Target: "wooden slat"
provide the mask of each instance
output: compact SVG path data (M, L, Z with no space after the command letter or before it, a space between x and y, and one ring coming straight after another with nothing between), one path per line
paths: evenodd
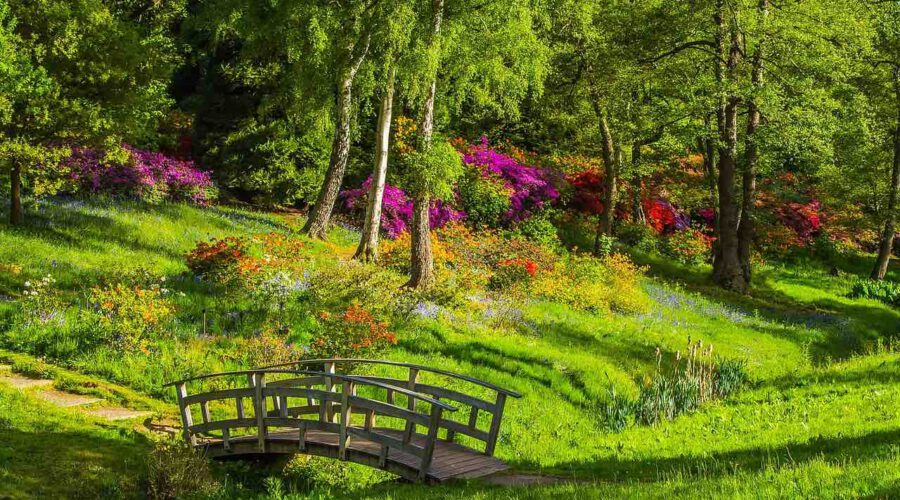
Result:
M460 392L427 384L417 383L410 390L431 395L439 398L446 399L469 406L473 406L492 413L495 409L495 404ZM408 381L398 379L383 377L360 376L363 378L387 384L402 386L408 385Z
M439 426L446 429L450 432L463 434L485 442L490 438L488 433L458 422L445 419L442 419ZM448 440L452 439L448 434Z
M270 387L267 385L263 391L264 397L274 397L313 398L319 400L336 401L340 401L340 394L319 389L302 388L294 387Z
M293 387L302 386L325 385L327 380L331 380L329 377L319 376L312 376L308 377L301 377L285 379L268 382L267 387Z
M364 409L373 410L377 413L383 415L402 419L407 422L413 422L427 427L429 421L428 416L400 407L382 402L359 397L357 396L352 396L349 398L351 407L355 410L358 409Z
M259 424L256 419L248 419L233 419L214 421L206 423L193 425L189 427L190 432L198 434L216 430L222 430L228 428L242 428L255 427Z
M241 397L253 397L253 388L238 388L236 389L229 389L212 391L191 395L184 398L185 404L190 405L206 402Z
M410 443L405 443L401 440L386 434L376 432L354 427L349 427L347 432L351 435L394 449L398 449L417 457L423 456L425 449Z

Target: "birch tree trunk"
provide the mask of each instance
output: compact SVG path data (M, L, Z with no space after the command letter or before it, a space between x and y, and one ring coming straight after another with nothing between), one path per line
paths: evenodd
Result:
M881 280L885 278L893 249L895 231L897 206L900 195L900 68L894 68L894 87L898 116L897 124L894 133L894 146L892 170L892 177L885 223L880 242L878 255L871 275L872 279Z
M389 76L382 100L377 131L375 164L372 177L372 183L369 193L365 219L360 242L354 257L370 263L378 258L378 243L382 208L389 154L389 146L393 105L395 71L392 67Z
M601 139L602 159L603 157L606 186L606 190L604 194L604 210L602 220L602 232L607 235L611 236L614 228L615 207L617 202L618 196L617 190L618 176L615 144L609 127L607 114L602 106L595 104L595 108L598 116ZM598 249L595 244L595 254Z
M435 280L430 228L429 210L431 199L431 193L423 189L413 197L413 220L412 229L410 278L406 286L412 288L423 289L432 286ZM419 129L420 139L418 147L422 151L426 151L430 148L432 143L434 106L436 95L436 83L437 77L436 73L432 75L431 83L425 103ZM433 20L431 45L433 50L436 46L439 38L443 16L444 0L432 0Z
M335 128L329 165L315 204L303 229L310 237L322 239L326 238L331 215L338 197L349 157L351 133L352 88L356 74L368 50L369 34L366 34L363 48L356 47L356 53L352 58L350 64L341 77L339 82L336 103L336 115Z

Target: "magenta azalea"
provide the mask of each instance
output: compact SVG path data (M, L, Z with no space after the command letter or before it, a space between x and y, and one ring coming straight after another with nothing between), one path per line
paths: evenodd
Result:
M384 193L381 220L381 227L391 239L396 238L407 230L412 221L413 207L413 202L402 189L386 183ZM433 229L442 227L452 221L460 220L465 218L465 213L458 211L438 200L434 200L429 212L430 226ZM367 195L373 181L371 175L360 188L347 190L342 193L346 208L355 211L365 211Z
M67 169L75 190L93 193L105 193L119 195L133 196L143 199L165 198L178 201L189 201L203 205L209 203L214 197L215 189L209 173L195 168L193 161L179 160L160 153L137 149L127 144L122 147L130 153L131 160L123 164L108 162L102 152L91 148L73 147L71 155L63 161L62 167Z
M545 169L523 165L510 156L502 154L490 147L486 137L482 137L481 143L470 147L463 157L465 163L480 169L483 176L499 178L505 183L505 187L510 190L510 208L505 217L511 221L519 221L528 218L536 211L541 209L559 198L559 192L550 181L550 172Z

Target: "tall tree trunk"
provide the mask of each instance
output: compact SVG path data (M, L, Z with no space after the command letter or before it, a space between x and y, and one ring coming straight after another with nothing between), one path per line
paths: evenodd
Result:
M720 228L718 256L714 270L714 279L721 286L726 289L743 293L747 291L747 283L744 277L738 253L738 211L735 199L735 180L737 169L737 117L740 98L734 94L725 96L725 106L721 109L720 124L720 144L718 149L719 161L718 183ZM727 66L727 77L733 79L740 60L740 37L734 22L731 28L731 38ZM717 12L717 21L723 23L724 10ZM724 6L720 0L719 5Z
M412 288L423 289L432 286L435 280L430 228L429 210L431 199L431 193L424 191L414 194L413 203L413 225L412 230L410 278L406 286ZM427 151L432 144L434 106L436 95L436 85L437 75L433 73L431 83L425 103L419 129L420 137L418 148L422 151ZM433 20L431 45L432 49L436 48L439 38L443 16L444 0L432 0Z
M338 197L349 157L351 133L352 88L356 74L368 50L370 34L366 33L362 48L358 46L354 48L349 66L345 70L340 79L337 90L335 132L333 139L331 155L323 184L318 194L316 202L303 229L307 233L312 237L322 239L326 238L331 215Z
M639 142L632 144L632 155L631 160L635 174L632 186L632 222L637 223L642 223L646 221L646 218L641 201L641 192L643 180L643 176L637 173L639 171L642 153L641 152L643 144Z
M762 34L752 61L751 82L755 93L748 103L748 118L745 142L745 151L746 159L742 179L742 206L740 222L738 230L738 252L745 281L749 286L752 277L751 258L751 249L754 232L754 211L756 199L756 182L759 153L756 134L761 121L761 114L757 100L763 77L763 53L766 41L766 35ZM764 27L768 12L768 0L760 0L758 9Z
M595 101L595 109L599 123L601 139L601 148L604 167L604 171L606 186L606 190L604 194L604 209L601 227L597 229L608 235L612 235L614 224L615 206L617 202L617 184L618 178L615 144L609 127L607 114L604 108L600 104Z
M898 116L897 126L894 131L894 145L891 188L889 195L886 219L880 242L878 255L871 275L872 279L881 280L885 278L893 249L898 199L900 195L900 68L894 68L894 87Z
M21 197L21 176L22 172L21 167L14 159L14 162L11 170L10 179L10 216L9 221L11 225L24 225L24 212Z
M389 153L389 146L393 104L395 70L391 68L382 99L377 132L375 164L372 177L372 183L369 193L365 220L359 245L353 257L368 262L377 260L380 224Z

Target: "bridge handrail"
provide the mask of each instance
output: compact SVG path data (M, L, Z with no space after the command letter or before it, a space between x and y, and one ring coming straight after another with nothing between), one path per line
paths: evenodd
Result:
M481 386L506 395L516 398L521 398L521 394L515 391L503 388L488 382L472 377L437 368L403 362L384 360L361 359L357 358L332 358L330 359L321 359L301 360L271 365L262 368L267 369L278 368L286 366L333 363L338 364L377 364L404 367L417 370L430 372L458 379Z
M291 370L271 369L267 367L261 369L224 372L196 376L164 384L163 387L178 386L193 381L218 377L245 375L253 375L262 373L269 374L289 374L322 376L381 388L399 393L442 408L449 411L456 411L458 408L433 398L426 394L374 380L365 377L306 370Z

